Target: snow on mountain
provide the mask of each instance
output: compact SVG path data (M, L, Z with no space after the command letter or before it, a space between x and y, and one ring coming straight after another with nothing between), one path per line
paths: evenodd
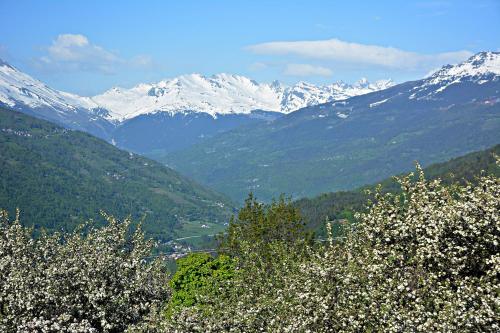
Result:
M164 80L154 84L140 84L130 89L114 88L92 98L98 104L110 110L112 117L120 120L129 119L139 115L158 112L168 112L172 114L180 112L204 112L212 115L230 113L249 113L253 110L259 109L272 110L279 108L276 93L270 85L261 85L254 81L242 76L223 74L207 77L197 74L183 75L170 80Z
M33 110L43 110L45 118L50 118L46 109L53 110L70 122L72 113L78 112L80 117L85 112L92 118L98 117L112 121L123 121L144 114L163 112L172 114L198 112L206 113L217 119L217 115L236 114L248 114L255 110L271 111L289 113L303 107L335 100L339 100L389 87L394 83L389 80L378 81L372 84L363 79L352 85L341 82L323 86L318 86L304 82L300 82L292 86L286 86L276 81L269 83L260 83L243 76L227 74L219 74L208 77L198 74L185 75L151 84L140 84L130 89L114 88L94 97L83 97L54 89L0 60L0 103L16 109L29 108Z
M52 89L39 81L0 60L0 102L14 108L25 106L31 108L53 108L57 113L66 115L75 112L87 112L90 116L115 122L130 119L139 115L165 112L173 115L179 113L206 113L217 119L217 115L248 114L255 110L280 112L286 114L307 106L346 99L351 97L385 89L395 85L391 80L381 80L370 84L365 78L353 84L338 82L322 86L301 82L291 86L286 86L276 81L269 83L259 83L244 76L227 74L219 74L208 77L198 74L185 75L151 84L140 84L130 89L114 88L94 97L82 97ZM432 98L452 85L464 81L468 81L478 84L500 79L500 52L481 52L459 64L445 66L413 87L410 98Z
M293 86L286 88L281 96L280 111L286 113L294 111L303 107L334 101L343 100L351 97L385 89L391 87L395 83L391 80L381 80L374 83L369 83L366 78L363 78L353 85L350 85L343 82L338 82L324 86L317 86L303 82L300 82Z
M472 56L464 62L454 65L446 65L423 80L422 84L418 85L413 88L413 94L408 98L431 98L444 91L449 87L455 84L465 82L480 84L500 80L500 52L481 52Z
M373 84L368 83L365 78L353 85L340 82L324 86L318 86L304 82L300 82L292 86L285 86L275 80L272 84L260 83L243 76L226 74L219 74L208 77L198 74L180 76L169 80L164 80L154 84L140 84L130 89L114 88L92 98L96 103L110 111L110 117L121 121L135 117L139 115L160 112L167 112L173 114L181 112L200 112L207 113L214 117L226 114L247 114L254 110L274 111L284 113L289 113L303 107L351 97L386 88L394 84L391 80L378 81Z
M0 60L0 106L4 105L15 110L23 112L39 118L45 119L69 128L85 131L101 138L108 140L115 125L108 120L108 111L103 109L90 98L59 91L51 88L40 81L18 70L14 67Z
M27 107L32 108L46 107L51 108L60 113L69 111L73 111L78 108L90 110L99 106L89 98L82 97L72 94L59 91L51 88L43 83L20 71L0 59L0 102L10 107L15 108Z
M468 77L474 79L489 74L500 75L500 52L481 52L474 55L462 63L455 65L449 65L445 66L430 77L434 83L440 80L438 79L456 78L464 78Z

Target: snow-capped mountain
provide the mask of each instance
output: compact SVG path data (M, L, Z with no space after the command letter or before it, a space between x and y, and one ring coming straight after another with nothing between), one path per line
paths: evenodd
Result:
M377 94L370 95L367 99L374 100L369 105L370 108L375 108L386 104L411 100L424 101L428 103L451 100L455 103L449 105L450 108L457 103L476 102L486 98L486 103L500 103L498 99L499 95L498 83L500 83L500 52L481 52L472 56L467 60L455 65L446 65L425 78L420 80L407 82L384 89ZM348 101L338 101L332 104L338 106L343 105L348 109ZM348 115L344 113L340 113L344 118Z
M279 97L280 101L280 110L275 110L285 113L289 113L304 107L320 104L333 101L342 100L355 96L362 95L368 93L385 89L394 85L393 80L380 80L370 84L366 78L363 78L352 85L340 81L329 85L321 86L316 86L305 82L301 82L290 87L286 87L280 91Z
M474 55L467 60L457 65L446 65L429 77L430 81L435 84L441 82L453 80L455 82L459 82L467 79L480 84L487 82L486 78L490 76L500 76L500 52L481 52Z
M0 61L0 105L30 114L40 118L55 122L70 128L82 130L103 138L109 138L109 132L113 126L108 120L101 117L108 113L103 110L90 98L86 97L82 97L50 88L42 82L20 71L14 67L1 60Z
M270 84L266 83L259 83L244 76L225 74L219 74L208 77L198 74L182 75L182 76L152 84L140 84L130 89L114 88L92 98L94 102L110 111L110 118L121 121L133 118L139 115L160 112L166 112L170 114L194 112L207 113L213 117L230 114L248 114L255 110L271 111L283 113L289 113L303 107L346 98L386 88L394 84L391 80L376 81L373 85L363 79L353 85L340 82L324 86L318 86L304 82L300 82L292 86L286 86L276 81Z
M52 108L57 112L62 112L63 110L70 111L80 108L83 109L91 109L99 106L89 98L82 97L72 94L59 91L51 88L43 83L20 71L0 59L0 101L6 105L14 108L23 106L27 106L33 108L45 107Z
M453 85L460 83L479 84L479 85L500 80L500 52L481 52L474 55L462 63L455 65L447 65L442 68L423 80L422 83L416 86L412 90L412 94L409 98L435 98L438 94L443 92Z

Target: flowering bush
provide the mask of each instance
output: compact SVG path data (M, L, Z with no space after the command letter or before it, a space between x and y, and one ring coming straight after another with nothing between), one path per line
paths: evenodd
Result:
M202 312L196 308L189 308L177 314L164 329L182 332L342 332L499 332L498 315L500 311L499 279L500 273L500 179L493 177L481 177L476 185L445 187L438 180L426 182L422 170L417 166L417 180L411 175L398 180L402 190L401 195L376 194L376 201L367 213L357 215L358 222L342 243L331 242L320 250L309 248L298 258L284 243L276 242L269 246L274 261L272 274L259 268L259 257L252 255L252 246L243 245L239 261L256 264L240 265L241 272L225 286L219 286L225 296L207 300Z
M130 233L131 220L127 219L120 224L114 217L106 216L109 225L99 229L82 228L68 235L55 234L51 235L44 234L34 240L32 230L21 226L18 215L14 221L9 221L6 211L0 211L0 332L123 332L129 325L138 324L154 308L168 299L167 275L160 261L145 262L144 258L149 255L153 242L145 240L140 230Z

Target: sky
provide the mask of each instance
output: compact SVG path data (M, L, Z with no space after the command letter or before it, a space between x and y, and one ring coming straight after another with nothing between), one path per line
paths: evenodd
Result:
M478 51L500 51L500 0L450 1L313 1L257 1L125 1L54 1L0 0L0 58L57 89L88 96L98 94L114 86L131 87L142 82L154 82L184 74L199 73L208 76L218 73L227 73L244 75L261 82L279 80L287 84L305 81L317 84L326 84L341 80L352 84L364 76L371 81L390 78L398 82L421 78L445 64L460 62Z

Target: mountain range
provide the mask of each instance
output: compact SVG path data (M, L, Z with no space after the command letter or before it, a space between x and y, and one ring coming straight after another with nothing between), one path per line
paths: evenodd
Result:
M242 201L251 190L262 200L270 200L283 192L296 198L315 195L325 192L351 189L381 180L391 175L412 169L415 159L424 165L444 161L469 152L487 148L500 142L500 52L482 52L457 65L447 65L424 79L402 83L382 90L342 100L306 107L268 122L243 126L182 150L156 157L158 159L198 181L230 196L235 200Z
M371 84L364 78L352 85L340 82L324 86L318 86L304 82L300 82L292 86L285 86L276 80L270 84L260 83L243 76L227 74L219 74L208 77L198 74L183 75L170 80L164 80L154 84L141 84L129 89L113 88L100 95L90 98L101 107L110 110L109 119L122 121L146 114L165 112L171 115L179 113L206 113L215 118L221 116L231 114L248 114L255 110L270 111L287 114L303 107L346 98L386 88L393 84L391 80L382 80Z
M198 74L186 75L152 84L141 84L130 89L114 88L100 95L84 97L55 90L4 62L0 62L0 104L62 125L67 128L83 130L106 140L121 148L151 157L238 201L252 191L266 201L284 192L294 197L310 196L325 192L355 188L410 169L415 159L427 165L497 144L500 138L500 52L481 52L459 64L445 66L424 79L396 84L387 79L371 84L364 79L351 86L341 82L325 86L316 86L302 82L288 87L278 83L259 83L242 76L223 74L206 77Z
M68 128L84 130L126 149L145 154L174 151L202 141L214 135L246 124L275 119L281 115L290 113L303 107L346 98L386 88L394 84L391 80L382 80L371 84L364 78L352 85L341 82L323 86L318 86L304 82L300 82L292 86L286 86L277 81L270 83L259 83L244 76L225 74L220 74L207 77L197 74L185 75L151 84L140 84L129 89L115 87L99 95L91 97L83 97L53 89L0 60L0 104L42 118L58 123Z

